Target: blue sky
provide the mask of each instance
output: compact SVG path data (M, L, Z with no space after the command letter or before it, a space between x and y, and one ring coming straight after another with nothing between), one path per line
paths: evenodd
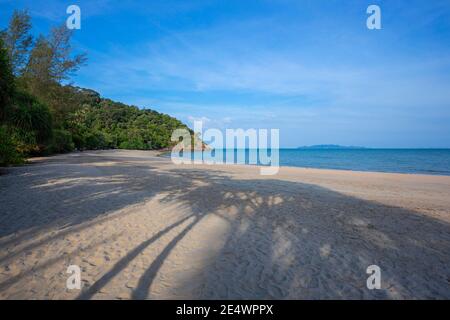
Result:
M281 147L317 144L360 145L374 147L450 147L450 0L422 1L337 0L195 1L162 1L100 0L74 1L0 0L0 28L5 27L13 9L28 8L33 20L35 33L47 33L50 26L64 23L67 17L66 9L69 4L79 4L82 15L82 29L75 32L74 43L79 50L88 52L89 62L74 79L74 84L98 90L102 96L142 107L148 107L177 117L189 124L195 119L204 119L206 127L231 128L280 128ZM379 4L382 14L382 30L366 29L366 8L371 4Z

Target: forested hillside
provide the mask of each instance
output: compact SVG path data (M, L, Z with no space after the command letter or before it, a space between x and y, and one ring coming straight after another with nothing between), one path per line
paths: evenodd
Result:
M31 19L26 11L16 11L11 18L8 28L0 32L0 165L5 165L22 163L27 156L67 152L74 150L113 148L136 149L159 149L171 146L170 136L175 128L188 128L177 119L155 111L131 106L101 98L97 92L68 85L70 78L86 61L86 54L75 52L71 45L71 32L63 25L52 29L49 35L41 35L35 38L31 34Z
M75 147L81 149L111 148L132 149L142 149L140 150L168 148L171 144L170 140L172 132L178 128L187 128L183 123L176 119L167 115L148 109L141 109L112 101L108 99L101 99L99 95L93 91L76 88L72 88L84 103L78 110L70 114L67 119L66 126L72 136Z

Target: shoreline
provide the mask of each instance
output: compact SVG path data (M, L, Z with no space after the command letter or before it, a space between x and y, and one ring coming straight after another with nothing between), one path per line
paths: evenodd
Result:
M264 176L259 174L261 166L248 164L186 164L176 165L167 157L160 157L160 151L154 150L133 150L114 149L110 150L95 150L62 154L49 157L34 158L36 163L45 163L47 159L70 156L92 156L106 157L110 156L120 158L121 156L128 157L131 153L139 165L143 160L156 161L164 166L168 166L177 170L196 170L224 172L240 178L250 177L257 180L290 181L299 181L306 182L348 195L361 197L359 187L364 190L362 199L379 201L393 205L405 206L409 208L420 208L422 204L426 204L425 211L430 214L443 218L439 212L444 213L444 218L450 221L450 176L442 175L432 175L409 173L398 173L363 171L294 167L288 166L280 167L277 174ZM400 192L409 200L401 201L394 196L392 196ZM430 195L430 190L438 196ZM435 207L441 207L438 211ZM417 193L418 189L422 191Z
M260 176L258 166L240 165L175 165L168 159L157 157L157 152L112 150L75 153L35 159L32 165L12 168L7 175L0 176L0 258L0 299L325 299L450 299L449 274L450 256L450 176L391 174L283 167L276 176ZM381 266L382 286L380 290L367 290L366 285L366 268L374 264ZM82 291L66 289L67 267L76 264L82 269Z
M286 168L308 170L316 170L334 172L339 172L370 173L378 174L399 175L430 176L435 177L450 177L450 174L442 174L407 172L378 171L363 170L326 168L291 166L284 166L280 165L279 168ZM164 149L162 150L139 150L117 149L106 149L102 150L92 150L76 151L67 153L50 155L49 156L33 157L27 159L28 163L23 164L26 165L38 161L44 161L45 159L60 156L74 154L80 154L92 152L109 152L113 151L122 152L136 152L149 153L153 157L157 157L170 160L169 153L171 152ZM230 163L211 164L204 163L195 165L216 166L214 165L223 166L233 166L256 167L256 168L267 167L262 165L254 164ZM450 149L424 149L427 150L450 150ZM12 166L16 168L21 166ZM414 149L406 149L410 151ZM5 169L9 167L1 167Z
M301 168L310 169L335 170L343 171L370 172L381 173L404 174L431 175L434 176L450 176L450 171L446 170L429 170L425 169L395 170L384 169L375 170L371 169L349 168L343 168L333 167L333 164L329 163L331 164L322 167L318 166L310 165L311 166L300 165L296 166L288 164L286 165L282 164L278 166L281 167ZM286 148L284 149L278 149L281 150L288 150L295 151L297 150L307 152L314 151L312 152L345 151L351 152L358 151L384 151L388 150L392 151L396 151L400 150L405 151L416 151L420 150L427 151L450 151L450 149L441 148L441 149L434 148L412 149L369 149L371 148L363 149L340 149L336 150L332 149L328 150L329 149L311 149L313 150L291 149ZM269 165L254 164L244 163L225 163L226 161L221 162L223 163L217 163L220 165L252 165L268 167ZM160 156L166 158L170 158L170 151L165 150L167 151L161 152ZM237 149L240 150L247 150L245 149Z

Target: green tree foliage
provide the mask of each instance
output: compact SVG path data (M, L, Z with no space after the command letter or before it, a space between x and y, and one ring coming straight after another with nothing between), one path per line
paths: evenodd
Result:
M74 89L84 102L83 107L70 115L70 119L67 123L68 130L72 132L74 139L75 146L80 149L105 148L137 149L142 150L159 149L166 148L172 145L171 138L172 132L178 128L188 128L183 123L176 119L167 115L148 109L140 109L134 106L130 106L107 99L101 99L94 91L75 88Z
M18 152L24 155L30 155L39 154L48 148L47 146L51 139L53 134L52 117L49 108L27 93L21 92L15 92L12 99L13 101L11 107L8 109L8 113L5 118L5 124L8 132L12 140L15 144Z
M10 112L7 117L8 123L26 132L32 132L35 136L38 142L46 142L52 135L52 117L49 108L45 105L41 103L34 97L28 93L20 92L16 92L14 96L14 102Z
M32 26L31 23L31 19L27 11L16 11L13 14L11 18L7 29L1 32L1 36L9 49L9 59L12 65L13 73L17 76L21 75L27 62L30 48L32 46L33 38L29 33Z
M6 166L4 165L23 163L23 156L18 151L14 142L11 136L9 128L6 123L6 118L10 111L11 106L15 92L14 79L9 58L8 52L1 38L0 39L0 166Z
M77 71L86 61L86 56L83 54L73 54L73 49L70 43L72 32L63 25L52 29L51 34L47 37L41 36L37 39L35 44L31 51L28 62L20 81L23 87L29 92L37 97L49 106L53 113L56 125L61 127L66 115L75 109L77 103L73 101L72 93L61 86L61 82L70 78L70 75Z
M49 146L48 152L51 153L63 153L73 151L75 147L72 137L71 133L67 130L55 129L53 132L53 138L50 145Z
M72 30L67 29L65 25L51 29L51 34L47 37L41 36L37 39L35 44L30 53L29 59L24 71L24 76L25 82L29 85L31 90L35 89L34 94L41 94L40 86L46 86L58 84L63 80L66 80L86 62L86 58L85 54L73 54L73 49L70 43L72 34Z
M17 145L12 138L10 133L8 129L4 124L0 128L0 166L6 166L12 164L20 164L24 162L22 154L17 151Z
M38 36L34 42L29 33L31 26L30 17L26 11L18 11L13 14L8 28L0 33L0 99L1 104L0 115L0 165L19 163L27 156L32 155L68 152L74 150L116 148L145 150L166 148L172 145L171 134L176 128L187 128L183 123L176 119L149 109L143 109L104 99L95 91L62 84L87 60L84 54L74 54L70 41L72 32L64 26L53 28L49 36Z
M14 78L8 56L8 52L1 38L0 39L0 122L4 120L7 110L7 109L11 103L11 100L14 93Z

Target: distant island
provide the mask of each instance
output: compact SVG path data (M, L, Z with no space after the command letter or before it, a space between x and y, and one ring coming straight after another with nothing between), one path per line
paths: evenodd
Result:
M296 148L299 149L316 149L325 150L334 149L332 150L339 149L367 149L366 147L356 146L345 146L330 144L323 144L325 145L321 145L303 146Z

